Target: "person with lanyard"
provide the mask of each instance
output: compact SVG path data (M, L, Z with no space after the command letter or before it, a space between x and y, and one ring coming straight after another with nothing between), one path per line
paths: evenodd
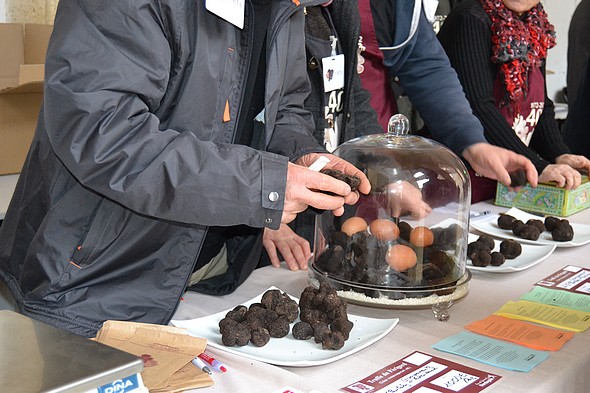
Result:
M279 228L310 206L343 215L345 204L354 204L362 193L370 192L370 182L360 170L326 151L313 136L313 118L302 105L310 90L304 66L304 6L320 2L301 0L196 1L146 0L97 2L82 0L60 2L47 52L43 102L34 139L0 232L0 278L8 286L21 313L82 336L94 336L105 320L120 320L167 325L186 289L214 295L229 294L245 281L261 259L263 228ZM326 166L360 178L359 192L353 192L347 183L307 168L323 155L331 159Z
M486 138L492 143L526 156L533 162L539 173L539 182L546 183L555 182L556 186L574 190L581 182L580 170L590 170L590 162L586 157L573 154L564 142L554 115L553 103L547 95L545 80L545 63L548 50L556 44L555 32L539 0L518 1L514 0L468 0L461 3L450 12L439 33L438 37L458 75L473 110L484 126ZM481 199L493 198L495 192L495 182L476 177L472 170L472 181L481 191Z
M359 33L362 27L359 9L364 0L334 0L319 6L306 8L306 27L307 67L312 90L304 105L313 113L315 121L315 137L326 147L333 148L355 137L384 132L370 103L372 92L363 89L360 78L369 66L364 44L366 36L360 39ZM402 71L410 89L422 100L421 109L431 121L440 120L439 133L443 141L482 173L494 179L499 179L506 185L510 184L509 173L523 168L532 184L536 185L536 172L528 159L507 150L488 144L484 137L482 126L472 114L459 83L430 27L427 23L431 34L431 40L418 40L411 38L409 44L399 51L392 51L388 58L395 62L393 69ZM304 212L290 225L281 225L279 230L265 229L263 243L267 254L260 264L270 263L276 267L280 266L281 256L290 270L307 269L314 235L314 215L310 212ZM396 13L395 21L401 23L414 13L420 17L420 7L417 12L403 2L377 0L375 6L387 5L386 10L392 11L395 4L402 10ZM418 214L425 214L431 210L420 198L414 198L412 205L402 207ZM433 89L440 81L451 88L446 91ZM402 24L404 28L414 31L409 22ZM387 13L382 16L384 21L393 14ZM435 72L429 72L432 65L436 65ZM447 108L458 109L449 114ZM423 64L423 59L435 58ZM444 101L445 107L439 104Z
M475 116L466 98L456 73L450 65L449 60L423 10L422 0L406 1L386 0L359 0L358 5L361 18L361 32L365 49L361 55L365 58L364 71L361 75L363 85L372 95L371 103L379 113L381 123L396 109L395 95L388 81L395 77L424 122L428 131L425 135L443 144L464 159L465 163L478 178L487 178L507 185L511 184L506 172L499 173L495 168L499 168L497 160L504 161L507 157L508 149L494 150L484 135L484 128L479 119ZM482 195L481 187L477 184L472 184L472 203L489 198ZM532 186L536 186L536 174L533 179L527 171L527 179ZM484 159L492 160L483 164Z

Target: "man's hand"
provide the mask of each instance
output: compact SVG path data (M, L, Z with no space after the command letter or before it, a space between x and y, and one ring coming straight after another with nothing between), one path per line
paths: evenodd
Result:
M464 158L468 161L475 171L481 175L491 179L496 180L509 187L511 186L511 181L509 173L515 172L519 170L524 170L528 181L532 187L536 187L538 182L538 174L532 162L525 157L503 148L486 143L477 143L464 150L462 154Z
M330 176L306 168L321 156L319 154L313 153L302 157L295 164L289 163L287 175L287 183L282 223L288 223L295 219L296 215L311 206L321 210L330 210L337 216L344 214L344 204L354 205L360 196L357 192L352 192L349 185ZM363 172L349 163L333 155L327 154L321 154L331 159L326 168L336 169L350 175L357 176L361 180L358 190L366 195L370 190L370 184Z
M272 230L268 228L264 228L263 243L269 257L271 264L275 267L280 267L280 262L277 251L281 254L290 270L295 271L300 270L307 270L308 266L308 261L311 256L310 244L307 240L299 236L286 224L282 224L278 230Z
M387 193L389 213L392 217L400 217L405 212L409 212L414 220L424 218L432 212L432 208L423 200L421 191L416 187L406 181L399 181L388 185L387 189Z

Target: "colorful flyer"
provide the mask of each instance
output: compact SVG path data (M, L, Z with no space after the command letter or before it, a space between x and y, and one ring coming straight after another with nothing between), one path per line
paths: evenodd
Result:
M341 391L353 393L381 393L392 392L401 393L405 392L476 393L481 391L501 379L499 375L489 373L469 367L444 359L420 352L415 352L399 360L356 382L340 389Z
M584 312L590 312L590 296L583 294L560 290L552 289L540 286L536 286L530 291L519 298L522 300L529 300L529 301L567 308Z
M503 341L490 338L477 334L469 332L463 332L447 338L433 345L433 348L465 357L488 364L510 370L517 371L528 372L549 357L548 352L535 350L522 346L513 344Z
M550 288L563 290L575 293L579 293L589 295L590 293L590 270L576 266L569 265L536 283L536 285Z
M464 328L476 333L526 346L533 349L555 351L561 349L565 343L573 337L575 333L562 330L544 327L534 324L518 320L497 315L491 315L483 319L469 324Z
M510 301L503 305L495 314L511 318L547 325L553 327L579 332L587 330L590 326L590 313L549 305L523 300Z

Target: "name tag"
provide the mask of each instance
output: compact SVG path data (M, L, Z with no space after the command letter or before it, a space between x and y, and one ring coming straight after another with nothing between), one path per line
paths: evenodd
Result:
M329 92L335 90L344 88L344 53L339 55L331 56L322 59L323 71L323 76L324 86L325 92Z
M205 6L207 10L229 22L239 28L242 29L244 25L245 5L245 0L205 0Z

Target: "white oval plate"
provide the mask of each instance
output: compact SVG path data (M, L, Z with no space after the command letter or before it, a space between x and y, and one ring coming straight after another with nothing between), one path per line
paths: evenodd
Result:
M352 315L348 315L350 321L355 323L348 339L340 350L325 350L312 339L308 340L298 340L293 337L291 332L283 338L272 338L264 347L256 347L251 344L240 347L228 347L222 344L218 324L230 309L205 317L188 320L171 320L173 325L187 329L190 335L207 339L209 345L224 351L255 360L276 365L302 367L326 364L343 358L361 350L378 341L393 329L399 323L399 318L385 319L378 319ZM248 306L255 302L260 302L264 292L256 297L241 304ZM294 300L298 301L296 297L290 296ZM279 289L274 286L268 289ZM291 326L298 321L298 318Z
M501 229L497 224L499 214L492 214L470 220L470 228L495 237L507 239L513 239L518 241L522 244L545 245L555 245L558 247L575 247L590 243L590 225L580 224L569 221L574 231L574 236L571 241L561 242L553 240L550 232L546 231L542 233L538 240L535 241L521 238L513 234L511 230ZM516 208L512 208L504 213L512 216L526 223L530 219L537 219L544 220L544 218L539 216L528 213Z
M522 251L521 255L514 259L508 259L500 266L477 267L472 265L471 259L467 258L467 268L472 271L477 271L493 273L509 273L527 269L539 263L544 260L556 249L556 245L538 245L522 244L521 242ZM469 233L468 238L469 243L474 242L479 238L479 235ZM495 244L493 251L499 251L501 240L494 240Z

